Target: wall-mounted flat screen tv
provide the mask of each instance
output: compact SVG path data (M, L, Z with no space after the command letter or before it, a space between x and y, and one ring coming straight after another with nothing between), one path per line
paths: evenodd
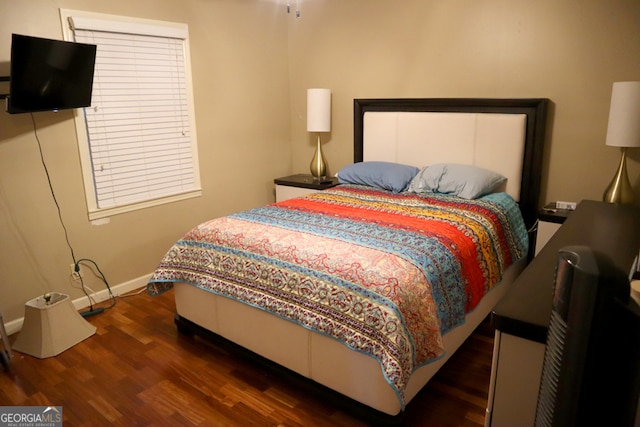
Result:
M90 105L92 92L96 52L95 45L13 34L11 47L10 84L10 92L6 109L10 113L22 113L38 111L50 111L86 107Z

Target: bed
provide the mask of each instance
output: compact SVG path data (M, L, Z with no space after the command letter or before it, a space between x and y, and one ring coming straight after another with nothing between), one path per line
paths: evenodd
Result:
M174 289L179 330L191 326L211 332L382 414L397 416L488 314L529 260L539 195L547 99L355 99L354 104L354 165L344 169L346 176L356 169L355 180L338 173L343 184L328 190L215 219L194 227L167 252L147 285L152 296ZM504 177L490 192L465 198L459 193L427 191L419 185L441 185L457 166L494 172ZM402 189L373 183L358 181L363 168L384 175L392 165L415 172ZM432 184L435 166L440 167L436 184Z

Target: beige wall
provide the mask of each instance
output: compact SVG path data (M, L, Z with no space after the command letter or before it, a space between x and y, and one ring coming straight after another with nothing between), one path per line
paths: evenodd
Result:
M640 1L636 0L383 0L317 0L301 1L301 19L285 12L283 0L111 0L0 0L0 57L0 75L9 59L9 37L12 31L61 39L58 7L182 22L189 24L203 193L201 198L112 217L108 225L94 226L87 221L72 115L68 112L35 114L39 134L76 257L96 259L113 286L149 274L171 243L201 220L273 201L272 178L295 172L306 173L313 153L313 140L305 130L306 88L327 87L333 91L333 125L324 147L332 173L352 161L352 98L379 97L545 97L552 100L542 201L598 199L614 173L619 157L618 150L604 145L612 82L640 79ZM22 316L24 302L48 290L70 293L75 299L83 295L69 280L70 257L39 159L29 116L0 114L0 280L0 308L7 322ZM629 172L637 192L640 187L640 150L631 153ZM90 286L102 288L95 279Z
M614 175L620 156L618 149L604 146L612 82L640 79L640 0L395 0L315 0L302 2L302 18L289 21L294 169L304 172L312 155L312 142L305 131L305 88L319 86L333 90L333 131L323 148L332 172L352 161L352 99L360 97L545 97L552 101L542 202L557 200L601 199L603 191ZM631 153L629 172L636 191L640 190L640 148Z
M72 111L34 113L44 155L76 258L89 258L97 262L113 287L151 273L169 246L191 227L203 220L274 201L273 178L290 173L290 144L287 37L286 15L275 2L254 0L0 0L0 75L8 74L11 32L62 39L58 7L186 23L189 27L198 143L203 197L111 217L108 225L95 226L88 222ZM69 268L72 261L40 161L30 115L10 115L0 110L0 309L6 323L23 317L25 302L48 291L67 293L75 299L84 295L70 279ZM88 286L95 290L105 289L100 280L88 276Z

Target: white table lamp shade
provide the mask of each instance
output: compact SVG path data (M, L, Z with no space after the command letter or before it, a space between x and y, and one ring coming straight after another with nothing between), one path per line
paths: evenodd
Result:
M315 88L307 90L307 132L329 132L331 129L331 93L330 89Z
M640 147L640 81L629 81L627 82L617 82L613 83L609 118L606 141L606 145L620 147Z
M42 296L29 301L25 305L25 311L24 324L13 346L14 350L40 358L55 356L96 333L96 327L87 322L78 312L73 305L68 295L52 292L51 299L47 304Z

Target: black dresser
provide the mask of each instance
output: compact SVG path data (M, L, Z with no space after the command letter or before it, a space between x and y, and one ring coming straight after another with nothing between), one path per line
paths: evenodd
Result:
M559 229L515 281L512 288L496 306L491 315L491 321L496 330L491 381L487 411L487 426L533 425L548 325L551 312L552 292L559 249L572 245L585 245L610 256L617 266L631 275L636 271L640 246L640 208L636 206L613 204L587 200L581 202Z

